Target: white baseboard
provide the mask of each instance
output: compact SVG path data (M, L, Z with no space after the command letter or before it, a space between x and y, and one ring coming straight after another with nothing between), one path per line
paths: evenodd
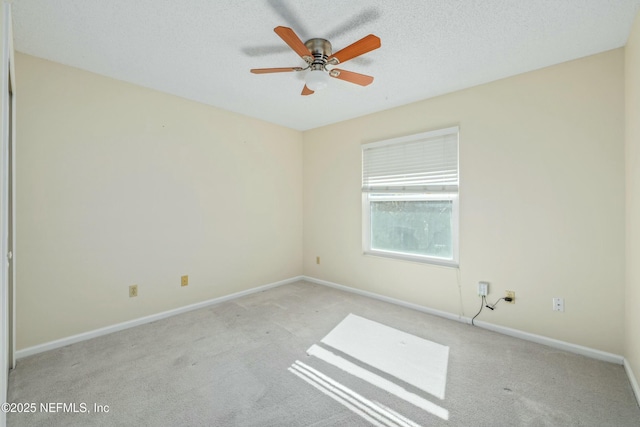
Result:
M266 290L298 281L303 280L303 276L298 276L242 291L228 295L200 302L155 314L90 331L49 342L30 347L16 351L16 359L24 358L36 354L108 334L155 321L190 311L221 303Z
M358 289L315 278L307 276L303 276L303 280L314 283L330 287L352 293L368 297L412 309L441 317L458 321L462 321L462 317L451 313L434 309L424 306L389 297L371 292Z
M554 348L600 360L617 364L622 365L624 360L623 356L563 341L510 328L481 321L475 320L475 325L495 332L548 346ZM463 318L467 323L471 323L471 318Z
M625 362L622 356L579 345L566 342L518 330L481 321L476 321L475 325L479 327L506 335L545 345L562 350L600 360L622 365ZM365 296L441 317L469 324L471 324L471 319L451 313L438 310L389 297L371 292L358 289L311 277L307 276L303 276L303 280L322 285Z
M631 384L632 389L635 395L638 404L640 407L640 387L635 376L627 359L625 357L624 362L624 367L628 377Z
M303 280L372 298L452 320L470 324L472 319L466 317L416 304L374 293L307 276L298 276L205 301L109 326L30 347L16 351L16 358L20 359L46 351L66 346L75 343L126 329L159 320L179 314L217 304L276 287ZM640 389L628 363L622 356L518 330L481 321L475 321L476 326L500 333L604 361L624 365L637 398L640 400Z

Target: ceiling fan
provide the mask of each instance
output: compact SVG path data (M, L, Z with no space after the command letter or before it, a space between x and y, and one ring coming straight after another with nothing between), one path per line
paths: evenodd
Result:
M342 63L376 49L381 46L380 40L376 35L370 34L333 54L330 41L320 38L313 38L304 43L301 40L291 28L279 26L274 29L275 33L279 36L307 63L307 67L264 68L249 70L255 74L261 74L310 70L305 77L305 85L301 94L307 96L327 86L330 77L357 84L362 86L366 86L373 82L373 77L336 68L328 68Z

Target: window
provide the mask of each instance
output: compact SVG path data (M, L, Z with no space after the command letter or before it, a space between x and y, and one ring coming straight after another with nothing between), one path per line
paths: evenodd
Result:
M458 266L458 127L454 127L362 145L363 171L363 245L365 254L378 255L452 266Z

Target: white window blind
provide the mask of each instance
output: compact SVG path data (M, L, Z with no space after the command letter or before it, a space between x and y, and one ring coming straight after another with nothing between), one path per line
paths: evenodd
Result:
M363 155L363 192L458 192L458 127L444 129L383 141L366 144L362 145Z

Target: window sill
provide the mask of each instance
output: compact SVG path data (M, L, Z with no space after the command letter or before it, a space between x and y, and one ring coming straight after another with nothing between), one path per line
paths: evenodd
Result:
M387 258L399 260L404 261L414 262L439 266L443 267L458 268L460 264L456 261L436 258L432 258L420 256L413 256L408 254L393 252L382 251L372 250L367 251L363 251L363 255L367 256L371 256Z

